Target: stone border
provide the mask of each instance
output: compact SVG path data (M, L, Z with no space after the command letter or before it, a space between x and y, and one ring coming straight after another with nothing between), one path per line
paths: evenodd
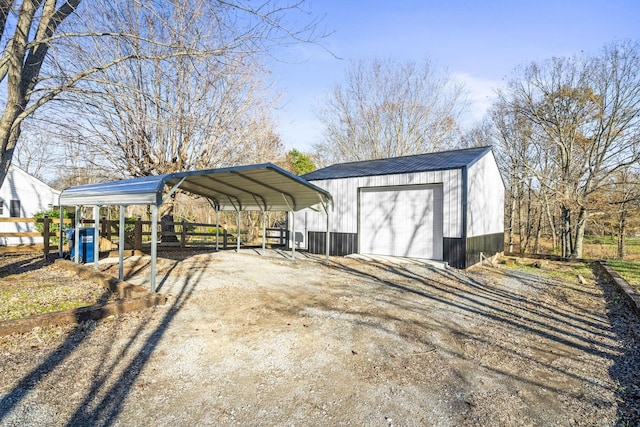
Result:
M600 261L595 261L595 263L603 274L614 283L614 284L622 294L635 313L640 319L640 293L636 288L632 286L623 278L605 261ZM638 339L640 339L640 330L634 330L635 333Z
M640 293L623 278L605 261L596 261L595 264L599 266L602 272L604 272L609 279L613 282L622 293L631 306L634 312L640 317Z
M109 316L143 309L149 307L165 304L166 300L165 296L148 290L142 287L112 278L107 277L90 267L82 265L66 260L58 259L55 263L63 268L73 271L81 278L96 282L124 299L119 301L103 304L99 304L62 311L42 314L20 319L8 320L0 322L0 336L27 332L36 327L68 325L75 325L88 320L98 320Z

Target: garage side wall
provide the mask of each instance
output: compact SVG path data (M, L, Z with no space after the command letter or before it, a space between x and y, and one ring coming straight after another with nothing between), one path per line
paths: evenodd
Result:
M489 256L504 250L504 202L505 192L503 182L493 153L489 152L474 164L468 168L467 201L466 268L480 262L480 253Z
M463 224L461 202L463 189L462 180L462 174L460 169L446 170L402 174L371 176L311 181L315 185L328 191L333 197L334 205L330 220L331 240L338 242L345 252L338 253L332 248L331 254L344 255L357 252L358 232L358 188L373 187L386 187L427 184L442 184L443 194L443 234L444 240L462 238ZM295 229L297 248L309 250L313 252L323 253L324 243L324 232L326 232L326 218L323 212L317 212L307 209L295 213ZM309 248L309 238L310 234L313 238Z

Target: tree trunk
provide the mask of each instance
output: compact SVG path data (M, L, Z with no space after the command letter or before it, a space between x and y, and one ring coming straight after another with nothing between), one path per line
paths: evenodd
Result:
M522 197L523 193L522 188L522 183L518 183L517 200L516 198L517 206L517 216L519 239L519 252L523 254L525 250L524 243L524 239L525 233L524 226L522 220Z
M556 229L553 215L552 214L550 204L547 197L547 193L543 192L543 196L544 196L543 200L544 206L546 212L547 218L551 232L552 238L552 249L555 250L557 249L558 245Z
M541 235L541 232L543 224L544 213L541 206L539 206L538 209L538 218L536 231L534 244L533 251L535 254L539 253L539 243Z
M575 236L575 244L572 249L572 253L571 254L572 258L583 258L583 245L585 226L586 228L587 213L586 209L581 207L578 214L578 218L576 223Z
M527 184L527 187L526 218L524 229L525 229L524 252L528 252L533 228L532 223L532 193L531 180L530 178Z
M7 135L6 139L2 141L2 151L0 157L0 187L3 184L7 174L10 166L12 162L16 142L18 138L19 132L19 127L14 128L16 129L12 133L9 129L11 125L9 123L6 130L3 122L0 126L0 135Z
M562 257L567 258L571 255L571 213L569 208L565 206L561 206L561 211L562 222L561 229L561 235Z
M509 252L513 254L514 245L514 241L515 219L515 213L517 206L516 198L512 190L511 195L510 212L509 225L508 240L508 244Z
M626 220L627 212L624 203L620 212L619 219L618 236L617 255L618 259L623 260L625 255L625 240L626 224Z

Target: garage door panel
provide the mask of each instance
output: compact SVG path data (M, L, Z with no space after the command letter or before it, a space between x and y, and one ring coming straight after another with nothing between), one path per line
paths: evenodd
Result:
M442 259L442 187L437 185L383 188L362 188L360 194L360 251L364 253L438 259Z

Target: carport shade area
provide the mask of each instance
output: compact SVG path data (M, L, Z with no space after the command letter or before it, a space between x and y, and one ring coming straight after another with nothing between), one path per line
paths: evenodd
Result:
M307 208L325 211L329 222L329 212L333 207L331 195L326 191L293 174L271 163L256 165L182 172L72 187L63 190L59 199L61 224L64 206L75 206L75 247L79 247L79 227L80 207L85 206L94 206L94 235L99 237L99 210L101 206L120 205L119 248L119 279L123 279L124 237L124 217L125 207L131 205L149 205L151 209L151 289L155 290L157 252L157 235L158 209L177 189L208 199L216 210L216 217L219 211L237 211L239 224L241 211L260 211L264 214L268 211L294 212ZM98 268L98 244L94 244L94 268ZM295 244L292 244L292 254L295 250ZM79 251L75 251L77 263ZM62 256L62 245L60 245L60 256ZM263 227L263 247L264 245L264 225ZM62 240L62 228L59 236Z

